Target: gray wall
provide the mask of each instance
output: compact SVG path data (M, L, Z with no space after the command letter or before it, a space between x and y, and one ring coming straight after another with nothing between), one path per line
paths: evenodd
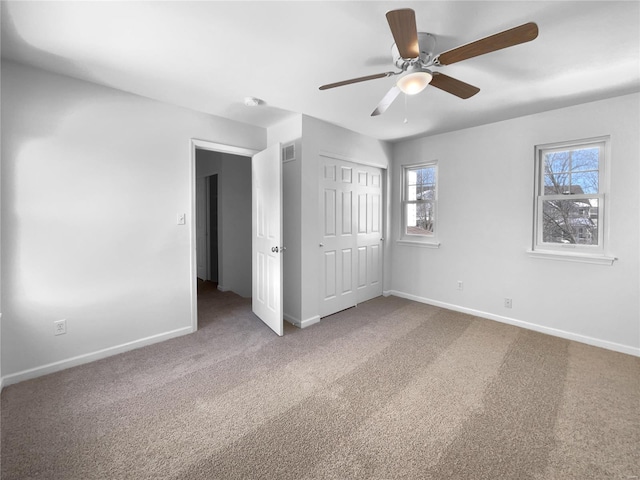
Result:
M2 279L2 373L6 384L192 331L191 310L191 223L194 218L191 203L191 137L258 150L266 147L266 130L146 99L108 88L4 61L2 65ZM67 318L67 335L53 336L53 321ZM187 225L177 225L176 216L186 212Z
M398 143L392 146L303 115L269 131L245 125L8 62L2 62L1 240L2 374L6 384L191 332L191 250L190 225L195 215L191 203L191 137L258 150L275 141L295 141L300 156L282 171L285 178L285 242L291 242L285 260L285 312L302 323L318 317L319 156L322 151L356 162L390 167L390 221L385 262L385 291L396 294L640 355L638 184L639 118L637 94L566 108L456 132ZM611 267L535 259L526 255L532 236L533 145L611 134L610 254L619 258ZM436 159L440 160L439 250L396 245L399 214L399 170L402 163ZM229 173L229 204L238 205L251 198L243 188L248 167L235 163ZM221 241L223 250L244 237L244 215L228 214L231 225ZM225 274L224 282L246 278L246 269L237 267ZM53 321L67 318L67 335L53 336ZM228 255L231 265L238 266L252 255ZM176 225L177 213L186 213L187 225ZM502 300L513 297L513 309L505 312ZM486 224L499 226L500 235L490 234ZM456 291L456 280L464 281L464 291Z
M392 201L392 272L391 293L612 349L640 355L639 254L639 137L640 95L634 94L547 112L445 134L397 143L394 150ZM610 182L611 190L606 199L610 214L606 221L610 236L607 254L619 258L611 266L532 258L526 251L531 248L533 232L534 145L597 137L611 134ZM436 159L439 163L438 237L441 245L438 250L398 244L400 211L401 164ZM504 297L513 298L513 309L504 308ZM457 291L457 280L465 282L463 291Z

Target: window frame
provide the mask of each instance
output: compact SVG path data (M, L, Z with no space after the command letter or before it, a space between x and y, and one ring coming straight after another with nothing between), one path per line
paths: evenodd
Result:
M400 232L398 243L402 244L424 246L437 248L440 245L437 239L438 225L439 220L438 209L439 183L439 170L437 160L423 162L401 165L401 183L400 206L401 211ZM407 200L408 191L408 172L412 170L417 170L422 168L433 168L435 180L434 195L434 199L429 201ZM432 231L430 234L420 235L407 233L407 204L432 203L433 213L434 218Z
M605 259L605 263L612 263L614 257L605 257L609 242L608 233L608 208L610 156L610 135L591 138L538 145L535 148L533 240L530 253L539 254L547 258L579 261L581 256L586 261L598 258ZM543 205L545 201L570 200L580 200L597 199L598 203L597 231L598 239L597 245L589 245L583 244L547 242L543 241L543 224L544 220ZM599 151L598 164L598 193L567 194L556 194L548 195L544 194L545 180L545 172L544 163L546 154L556 152L574 150L597 147ZM569 173L574 174L572 169Z

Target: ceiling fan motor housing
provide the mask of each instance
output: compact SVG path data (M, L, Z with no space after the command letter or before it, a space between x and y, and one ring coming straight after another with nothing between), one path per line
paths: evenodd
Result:
M427 66L431 64L436 46L436 38L431 34L422 32L418 32L418 40L420 55L415 59L405 59L401 57L398 49L395 43L392 46L392 58L395 66L404 71L408 69L411 66L417 64L421 66Z

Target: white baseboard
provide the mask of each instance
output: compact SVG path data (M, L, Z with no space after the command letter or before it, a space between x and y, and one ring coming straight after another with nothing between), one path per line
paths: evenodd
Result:
M220 284L217 286L217 290L222 291L220 292L225 292L229 290L229 289Z
M300 321L297 319L286 313L283 313L283 319L295 326L300 327Z
M76 366L88 363L145 346L157 343L194 332L191 326L182 328L159 334L137 340L123 344L70 358L8 375L1 378L2 385L6 386L52 373Z
M1 392L4 386L4 379L1 375L1 364L0 367L0 392ZM2 327L1 329L2 321L2 314L0 311L0 333L2 329ZM1 337L0 339L0 345L1 343ZM1 359L1 354L0 357Z
M488 319L558 337L614 351L640 357L640 348L630 346L586 336L579 334L527 322L486 312L447 303L394 290L382 293L386 296L391 295L439 307Z
M290 323L300 328L305 328L320 322L320 316L316 316L303 320L298 319L284 312L283 318Z

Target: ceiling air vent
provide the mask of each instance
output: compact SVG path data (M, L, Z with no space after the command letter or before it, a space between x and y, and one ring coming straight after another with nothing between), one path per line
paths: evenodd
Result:
M293 161L295 160L295 144L291 143L293 144L285 145L283 148L282 155L283 163Z

